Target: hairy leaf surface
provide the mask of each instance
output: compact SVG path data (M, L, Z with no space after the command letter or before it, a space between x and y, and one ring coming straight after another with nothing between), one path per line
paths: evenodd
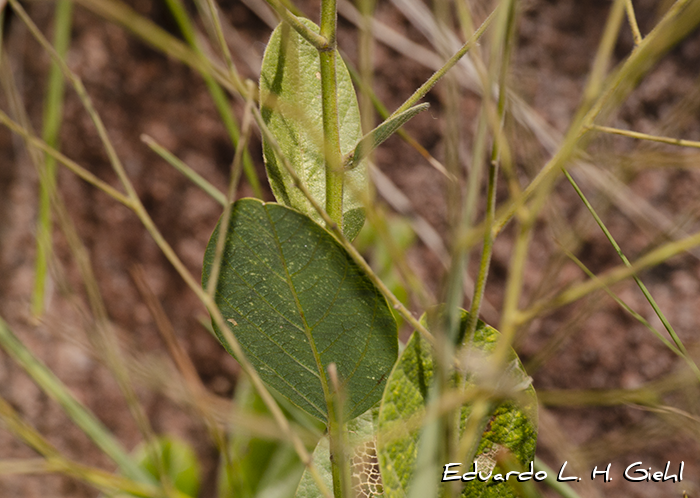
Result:
M273 32L264 55L260 79L260 97L262 118L277 141L283 154L319 204L325 207L326 189L323 143L322 95L320 75L320 58L317 50L286 24L282 22ZM350 76L342 58L337 55L337 82L340 146L342 155L350 153L362 137L359 109L355 92ZM268 142L263 141L263 151L270 185L278 202L296 209L322 224L322 219L301 191L294 186L293 180ZM361 196L367 187L367 173L365 164L361 164L346 174L343 201L343 227L345 236L351 241L359 233L365 219ZM319 28L311 21L302 21L318 33Z
M246 354L264 381L311 415L323 421L327 421L327 408L322 383L330 363L335 363L345 396L346 417L351 420L380 400L385 380L396 360L398 348L396 323L384 297L332 235L305 215L284 206L252 199L242 199L233 204L215 297L216 302ZM217 226L208 244L204 259L203 284L206 288L215 254L216 241L221 227ZM227 350L232 353L216 325L215 331Z
M415 420L425 413L429 392L433 382L434 358L430 344L415 331L390 376L381 403L379 418L378 453L385 494L389 498L407 496L417 461L420 433L420 425L412 430L405 427L402 437L397 438L396 434L408 420ZM495 454L502 448L509 450L524 470L534 458L537 432L537 405L536 394L515 352L511 350L507 380L523 392L526 401L522 406L510 400L502 402L492 412L476 453L478 468L486 477L491 469L494 476L502 472L495 460ZM495 329L479 321L474 337L474 349L469 357L473 374L479 376L479 369L488 364L489 356L495 349L499 334ZM496 482L490 479L485 483L475 479L466 483L461 496L471 498L493 498L514 496L509 484ZM471 411L471 405L466 405L461 408L460 424L463 429ZM472 470L471 463L464 462L461 467L452 469L464 473ZM442 476L442 467L435 465L435 482L439 482ZM467 312L462 312L461 333L466 325ZM467 389L472 383L473 377L467 379Z

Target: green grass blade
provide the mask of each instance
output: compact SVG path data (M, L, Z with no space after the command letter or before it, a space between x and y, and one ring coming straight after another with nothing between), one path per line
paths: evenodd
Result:
M634 272L632 276L635 281L656 314L661 321L669 335L687 363L700 380L700 370L695 362L689 354L687 350L663 312L661 310L642 281ZM622 251L621 248L586 197L586 196L565 168L563 171L567 179L581 199L588 210L594 218L596 222L627 268L631 269L632 265Z
M143 134L140 139L145 143L156 153L163 159L185 176L192 182L220 204L224 207L227 203L225 194L196 172L189 166L159 144L151 137Z
M225 93L214 77L208 72L200 72L203 78L218 112L235 148L240 140L240 130L235 116L232 111L231 106ZM179 0L166 0L167 5L175 18L182 32L185 39L195 52L202 55L196 40L194 27L184 6ZM262 198L262 189L249 153L246 149L243 158L243 166L246 177L257 197Z
M49 260L52 252L52 237L51 196L56 184L56 163L54 157L45 154L42 174L40 174L39 215L36 238L37 242L37 251L34 287L32 297L32 314L37 317L43 314L45 294ZM43 139L48 145L54 148L58 148L58 137L62 118L63 98L65 84L61 70L57 63L52 63L48 81L48 88L44 108ZM59 0L56 4L56 8L54 28L54 48L61 57L65 57L69 46L72 21L73 0Z
M67 387L37 358L19 340L12 332L6 323L0 317L0 346L16 361L20 364L49 397L57 401L78 427L107 455L118 465L122 473L127 477L134 480L151 484L157 484L131 458L119 442L95 416L71 394Z

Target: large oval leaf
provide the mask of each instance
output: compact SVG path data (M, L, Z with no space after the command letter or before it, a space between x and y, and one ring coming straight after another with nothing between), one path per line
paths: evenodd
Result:
M345 396L346 415L348 419L358 416L380 399L385 380L396 360L398 347L396 323L384 297L332 235L305 215L287 207L254 199L242 199L233 204L215 297L216 302L246 354L264 381L314 417L326 422L327 410L322 384L328 364L335 363ZM203 286L207 286L220 228L218 224L206 249L203 272ZM215 326L216 333L229 352L220 330Z
M261 69L260 86L261 114L270 131L276 139L282 152L318 203L325 207L326 185L323 146L323 131L320 67L320 58L317 50L285 23L281 23L273 32L265 52ZM337 90L341 153L345 155L353 151L362 136L358 103L350 76L342 58L337 55ZM304 194L294 186L294 182L268 143L263 141L264 158L271 187L278 202L297 209L322 224L322 220ZM343 233L349 240L353 240L362 227L365 218L360 195L367 187L366 164L362 163L345 174L345 185L343 199ZM317 33L319 28L309 20L302 20Z
M388 498L406 496L410 488L418 456L420 429L407 430L402 438L396 438L397 425L424 414L433 378L434 358L430 344L415 331L388 380L382 400L379 416L378 453L385 494ZM537 430L537 401L535 392L515 352L510 350L510 381L524 390L527 403L521 406L510 400L502 402L492 413L476 453L479 470L486 476L492 470L494 476L501 471L493 457L501 447L510 451L523 469L534 459ZM479 321L474 336L473 346L479 354L470 356L475 369L489 361L488 355L494 351L499 335L495 329ZM502 483L489 479L486 483L475 479L467 482L461 497L470 498L495 498L515 496L508 483ZM472 409L467 405L460 410L462 429ZM472 471L471 463L464 462L460 468L452 467L462 473ZM434 482L439 482L443 469L436 465ZM468 313L463 310L461 325L463 334Z

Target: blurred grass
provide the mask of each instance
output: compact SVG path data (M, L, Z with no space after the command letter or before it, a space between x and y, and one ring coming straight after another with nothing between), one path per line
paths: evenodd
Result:
M444 161L440 162L406 131L398 132L444 178L448 233L440 233L416 215L410 199L386 195L396 185L378 186L379 198L409 214L416 235L448 269L442 287L437 295L422 281L407 256L415 248L413 236L375 198L369 205L365 240L358 242L407 322L416 324L409 310L423 310L436 302L447 301L451 311L470 301L475 320L482 305L494 241L511 220L516 225L512 253L500 316L504 352L528 324L567 304L583 303L558 334L532 358L531 368L541 367L553 356L564 339L596 308L603 298L585 299L602 289L652 331L642 312L625 303L611 287L632 276L645 291L638 273L700 246L700 234L671 235L672 226L658 229L659 242L634 260L626 258L605 222L609 209L595 209L574 179L594 138L602 133L690 148L700 147L697 141L619 129L604 125L656 63L700 23L700 2L680 0L670 5L653 30L643 37L631 0L614 1L577 112L563 138L541 123L535 111L521 100L510 77L510 54L518 49L514 28L519 14L517 2L506 2L483 24L478 6L459 3L454 14L450 2L436 2L432 13L418 0L393 1L395 8L430 41L430 49L415 50L415 43L372 18L376 5L366 0L359 3L360 17L354 16L351 6L340 6L360 27L359 70L352 74L360 91L365 132L373 128L372 107L384 119L390 113L374 92L378 83L372 72L373 43L378 39L396 49L428 62L437 73L395 112L417 103L444 74L449 74L441 84L445 142ZM35 35L54 58L48 78L42 140L33 133L3 53L3 85L13 117L0 111L0 121L24 138L40 173L39 216L36 233L37 257L32 313L41 317L51 257L52 218L61 218L60 231L72 241L73 259L78 260L98 338L94 348L117 379L146 440L155 434L134 390L132 377L151 376L156 389L170 390L183 406L192 407L221 455L224 469L251 464L237 460L248 441L236 438L236 425L258 430L262 437L290 444L301 461L308 464L314 437L301 420L290 425L289 416L240 358L244 368L265 401L254 415L235 402L230 426L220 419L231 406L207 394L186 352L174 338L173 327L141 275L139 288L165 339L184 388L174 394L172 378L159 380L144 364L135 366L113 333L86 250L71 225L55 187L55 160L134 211L198 299L211 309L211 302L159 231L141 203L100 118L79 79L66 65L72 1L58 0L53 45L29 24ZM263 192L231 102L237 100L251 106L255 98L254 84L240 77L213 2L196 2L198 17L177 0L167 0L185 43L117 0L78 0L78 4L107 21L121 26L158 51L188 65L200 73L235 151L227 196L150 137L143 138L149 147L225 208L235 196L240 166L252 191L260 198ZM11 431L39 451L44 459L0 460L0 474L60 472L89 483L103 491L116 490L141 496L178 495L165 478L158 483L144 473L120 443L12 333L0 320L0 345L119 467L123 477L70 461L50 446L0 397L0 414ZM543 282L537 298L525 303L525 268L533 255L532 242L542 217L558 228L557 241L580 241L586 237L562 219L552 221L546 208L555 196L556 180L563 171L624 263L595 274L586 269L589 278L562 288L554 278ZM632 389L540 391L543 406L637 406L656 414L664 438L682 423L690 424L685 431L700 442L700 421L684 405L672 406L669 395L698 387L686 370ZM72 83L96 127L124 191L117 190L58 152L64 77ZM645 152L641 163L633 150L628 154L610 152L610 162L617 170L653 167L694 167L696 157L659 150ZM505 123L510 116L552 155L545 165L531 164L532 176L521 175L515 129ZM461 143L468 131L459 110L466 88L481 95L481 108L475 128L471 154L464 154ZM660 340L697 370L692 352L688 351L648 291L644 295L674 341ZM629 56L612 69L615 51L626 16L635 46ZM581 246L562 242L556 269ZM474 284L468 271L480 240L481 262ZM487 415L488 393L476 394L472 401ZM620 188L606 193L609 206L622 204ZM562 496L575 496L571 489L551 480L547 483ZM508 197L496 201L497 179L504 178ZM582 458L603 453L602 446L581 447ZM677 226L698 220L698 205ZM14 10L29 23L17 1L9 0ZM297 6L284 2L292 13L304 15ZM486 200L482 198L483 177L488 179ZM643 428L626 435L627 440L639 436ZM224 319L211 310L225 331ZM526 488L523 496L535 496L535 491ZM164 477L165 467L155 473Z

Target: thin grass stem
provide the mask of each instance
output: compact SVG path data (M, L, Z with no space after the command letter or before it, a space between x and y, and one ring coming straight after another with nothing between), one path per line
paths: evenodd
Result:
M0 122L9 129L22 137L30 146L41 150L55 159L65 166L77 176L95 187L127 207L131 207L132 203L128 197L97 177L92 173L47 144L22 126L11 119L0 109Z
M681 139L670 137L657 136L644 133L610 127L598 125L593 125L591 129L607 133L648 141L692 148L700 148L700 141L696 141Z
M234 147L237 147L240 140L240 132L237 120L231 108L229 101L220 85L209 72L201 72L202 76L209 91L216 108ZM176 19L184 38L194 51L203 58L205 58L200 48L195 35L195 29L181 0L166 0L168 6ZM244 167L247 179L257 197L262 199L262 190L250 155L246 149L244 157ZM228 52L224 41L223 43L224 50L227 55L228 73L231 80L235 82L235 86L245 99L246 86L240 79ZM216 14L214 10L212 15Z
M632 0L625 0L625 8L628 20L633 37L635 45L639 45L643 38L640 31L637 21Z
M679 350L676 345L671 342L666 338L657 330L641 315L624 302L610 287L604 286L605 291L613 300L638 321L641 323L662 341L664 345L680 357L684 357L684 353ZM565 249L565 252L568 257L592 279L596 279L598 277L587 267L572 253Z
M473 47L477 44L479 40L496 16L498 10L498 6L484 21L465 44L439 69L420 87L398 108L390 115L392 117L405 111L420 101L441 78Z
M116 463L125 476L140 482L153 483L153 479L144 470L137 466L119 442L99 420L82 404L76 399L50 369L27 349L12 332L5 322L0 317L0 346L16 361L20 364L49 397L57 401L78 427L108 456Z
M648 290L639 277L633 272L632 277L642 292L678 349L689 366L696 374L700 381L700 370L688 353L687 350L668 320L665 315L660 309ZM567 179L574 189L616 252L627 268L633 267L610 232L571 175L565 169L564 173Z
M206 193L222 206L226 206L227 200L226 195L186 164L162 146L157 143L153 138L145 134L141 134L141 139L144 143L169 164L182 174L195 185Z

